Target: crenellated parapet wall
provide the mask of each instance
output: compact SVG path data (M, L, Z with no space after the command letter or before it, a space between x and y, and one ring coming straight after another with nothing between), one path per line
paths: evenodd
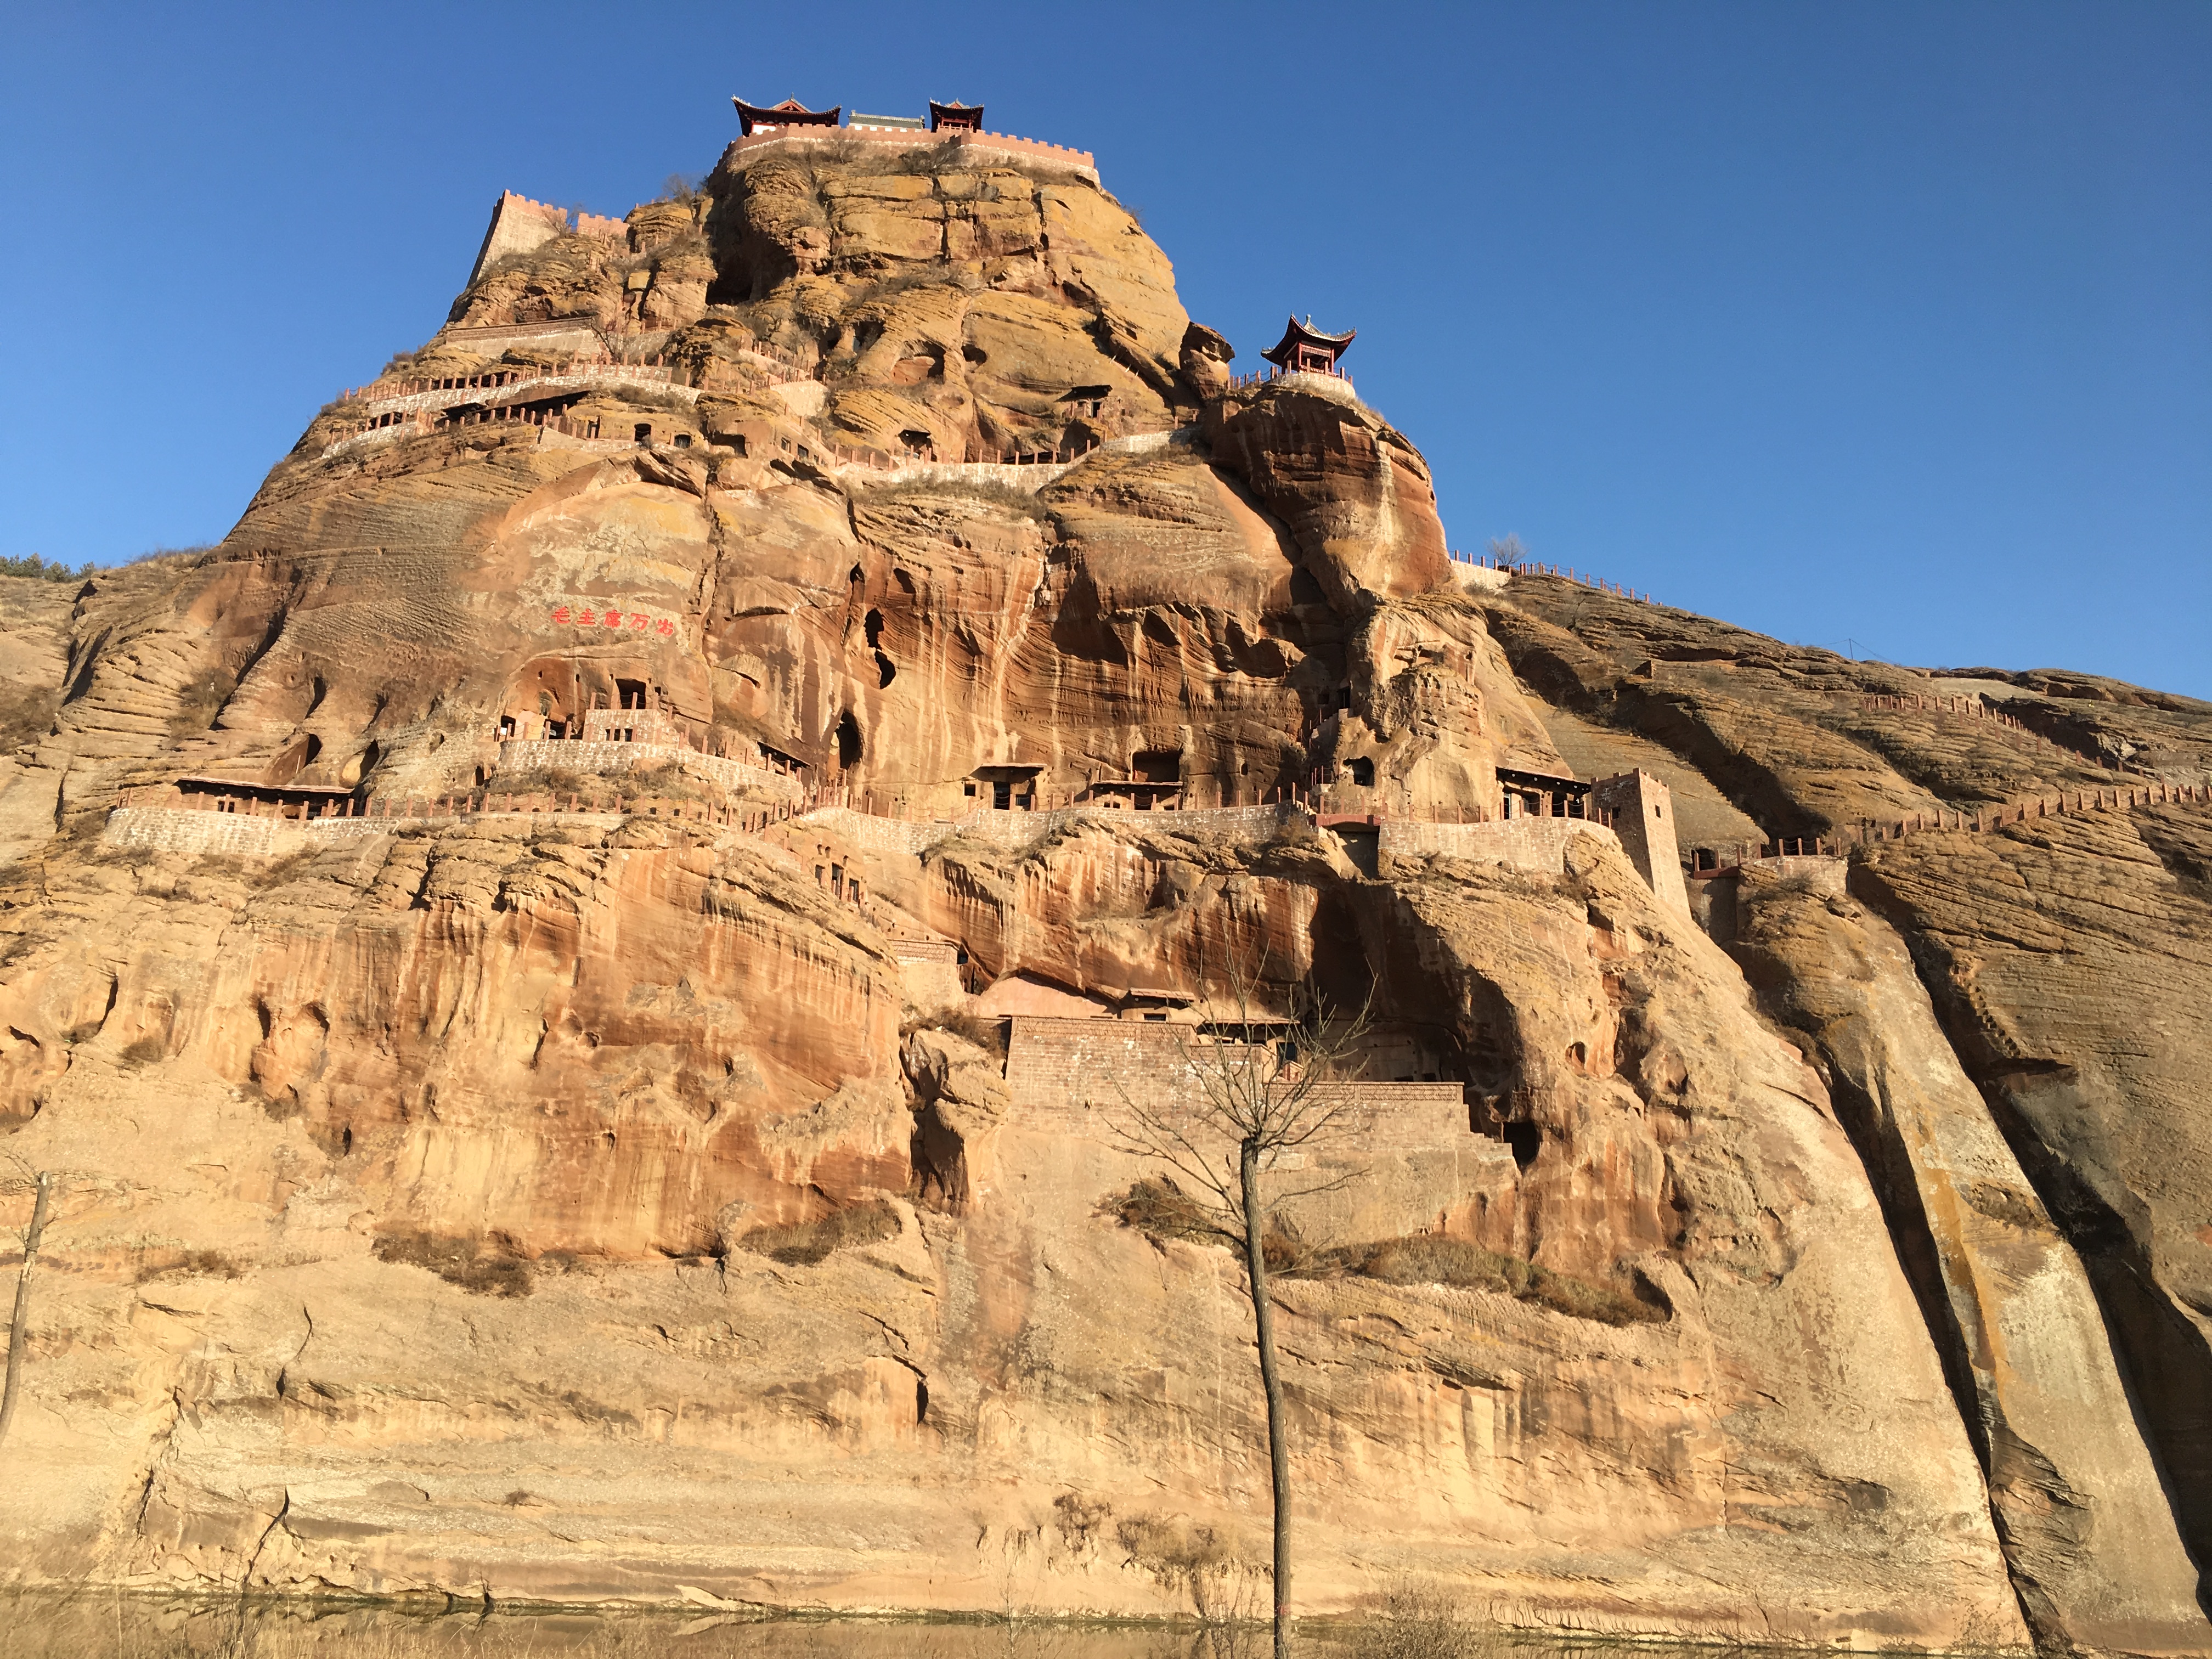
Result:
M580 213L573 223L568 210L533 200L511 191L503 191L494 209L489 224L467 283L471 288L491 265L508 255L526 252L557 237L574 233L619 240L627 234L624 221Z

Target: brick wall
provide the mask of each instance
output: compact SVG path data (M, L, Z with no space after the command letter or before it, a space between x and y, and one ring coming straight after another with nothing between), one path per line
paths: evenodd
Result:
M278 820L234 813L175 809L123 807L112 811L103 829L103 840L110 844L167 852L266 856L273 852L282 823Z
M684 730L675 718L663 710L642 708L599 709L586 713L582 741L588 744L618 743L688 748Z
M1321 1140L1281 1158L1267 1181L1276 1191L1341 1179L1334 1189L1291 1200L1287 1210L1304 1237L1317 1244L1342 1243L1399 1236L1434 1227L1449 1213L1464 1211L1478 1194L1510 1206L1519 1174L1512 1153L1504 1143L1471 1129L1462 1086L1456 1083L1374 1083L1325 1084L1317 1091L1324 1103L1343 1104L1344 1115ZM1034 1154L1029 1149L1073 1138L1124 1148L1131 1102L1164 1112L1199 1099L1198 1085L1169 1025L1108 1018L1079 1019L1015 1017L1006 1070L1012 1104L1001 1124L1008 1137L1000 1160ZM1146 1166L1131 1160L1125 1179L1133 1179Z
M958 947L950 941L936 940L895 939L890 942L891 955L901 963L957 964Z
M1030 1120L1110 1139L1109 1120L1125 1116L1130 1102L1149 1110L1165 1110L1193 1097L1197 1087L1177 1043L1193 1040L1191 1028L1120 1019L1017 1016L1012 1020L1006 1073L1013 1106Z
M901 970L905 1000L921 1010L931 1011L965 1005L966 993L957 966L945 963L901 960Z

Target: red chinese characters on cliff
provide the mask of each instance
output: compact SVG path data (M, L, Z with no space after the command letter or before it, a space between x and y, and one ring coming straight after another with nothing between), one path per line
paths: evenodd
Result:
M602 610L587 601L574 605L563 604L552 608L550 619L556 624L623 632L649 633L663 638L672 637L677 631L675 620L665 617L655 617L642 612L626 611L618 606Z

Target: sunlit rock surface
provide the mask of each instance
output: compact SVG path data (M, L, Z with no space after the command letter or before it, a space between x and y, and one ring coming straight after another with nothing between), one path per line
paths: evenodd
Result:
M701 193L489 259L438 337L392 373L441 381L557 368L590 329L675 378L598 371L551 415L362 434L354 405L324 411L222 545L61 586L0 580L13 750L0 767L0 1210L20 1226L37 1170L59 1182L33 1288L2 1531L25 1580L524 1598L1176 1617L1260 1607L1267 1489L1247 1304L1229 1254L1126 1223L1118 1202L1140 1175L1113 1106L1173 1076L1179 1031L1114 1012L1279 1002L1299 983L1377 1012L1357 1132L1311 1154L1338 1184L1289 1212L1314 1261L1275 1285L1293 1419L1303 1609L1342 1613L1427 1584L1511 1624L1871 1645L2074 1641L2179 1653L2206 1641L2187 1551L2207 1549L2208 1132L2197 1096L2211 830L2200 799L1885 840L1804 876L1699 878L1693 925L1587 819L1545 866L1487 854L1506 769L1587 781L1642 768L1668 787L1682 855L2083 789L2204 781L2212 710L2080 676L1932 678L1807 651L1533 573L1471 581L1449 560L1419 452L1338 380L1230 384L1218 338L1182 313L1166 260L1110 196L1066 167L830 144L724 160ZM214 818L158 790L207 776L371 814L265 856L197 850ZM1453 1239L1547 1274L1543 1295L1360 1271L1368 1245ZM592 770L607 743L501 744L635 720L658 770ZM1381 851L1371 817L1434 827L1433 852ZM1893 708L1903 696L1972 698L2020 724ZM108 817L129 806L171 828L132 842Z

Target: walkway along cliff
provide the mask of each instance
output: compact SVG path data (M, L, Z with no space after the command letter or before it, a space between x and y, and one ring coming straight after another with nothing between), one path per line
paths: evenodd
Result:
M52 1177L25 1311L0 1528L16 1580L325 1593L1190 1618L1254 1607L1268 1480L1237 1259L1184 1231L1109 1120L1131 1091L1173 1110L1192 1054L1308 988L1378 1014L1341 1089L1358 1132L1316 1158L1346 1179L1296 1207L1277 1292L1310 1615L1425 1586L1506 1624L1753 1640L2203 1650L2200 1565L2212 1559L2212 707L2063 672L1911 671L1788 647L1601 585L1450 553L1423 456L1342 374L1352 337L1295 321L1259 376L1179 305L1170 265L1079 152L985 131L753 107L701 191L599 218L506 196L445 326L316 416L222 544L64 585L0 580L6 750L0 785L0 1218L17 1238Z

